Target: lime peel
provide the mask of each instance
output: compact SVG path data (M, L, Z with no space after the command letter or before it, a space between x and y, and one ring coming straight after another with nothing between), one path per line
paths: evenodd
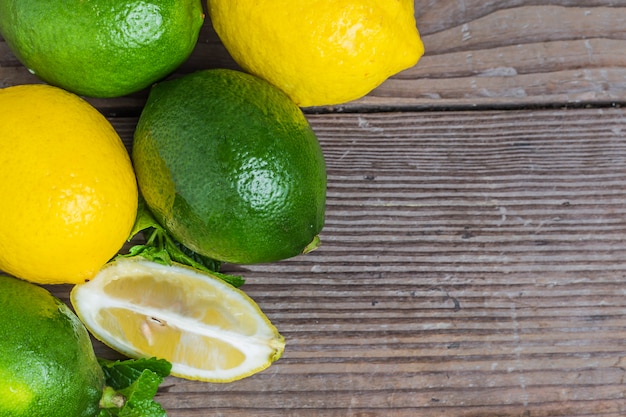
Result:
M240 71L220 69L198 71L176 79L164 81L153 86L136 128L132 146L132 157L139 187L150 210L156 219L177 241L198 254L232 264L256 264L273 262L297 256L323 228L327 178L323 152L315 133L301 110L281 90L261 79Z
M4 307L0 312L0 376L0 416L35 416L130 417L166 417L166 413L160 405L153 400L159 386L171 370L171 364L164 360L154 358L113 362L96 357L87 329L67 305L44 288L10 276L0 274L0 304Z

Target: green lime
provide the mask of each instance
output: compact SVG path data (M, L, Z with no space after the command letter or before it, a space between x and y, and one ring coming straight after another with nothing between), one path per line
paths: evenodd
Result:
M28 69L44 81L81 95L96 97L112 97L125 95L145 88L169 74L188 58L195 46L204 18L201 0L101 0L97 1L69 0L44 1L40 0L0 0L0 32L15 55Z
M238 71L218 69L201 71L155 85L151 91L135 132L132 155L139 186L148 206L157 219L179 242L198 253L221 261L244 264L271 262L295 256L316 247L319 242L317 237L324 224L326 189L326 175L324 158L316 136L302 112L281 90L258 78Z
M105 382L103 372L97 360L88 334L84 326L68 307L42 287L4 275L0 275L0 368L0 417L71 417L96 416L99 411L99 402Z

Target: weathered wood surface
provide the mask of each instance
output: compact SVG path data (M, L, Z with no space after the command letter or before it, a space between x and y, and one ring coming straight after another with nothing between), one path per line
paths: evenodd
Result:
M621 1L486 1L416 0L416 17L428 52L418 65L392 78L366 98L335 108L306 112L326 154L329 181L327 215L322 247L314 253L277 263L236 268L248 279L244 288L260 305L288 340L284 356L266 371L235 383L218 385L168 378L157 398L173 417L228 416L360 417L371 416L480 417L625 416L626 313L626 111L619 106L626 101L626 3ZM145 91L126 98L91 101L106 113L129 147ZM208 67L236 68L207 25L195 53L179 72ZM36 81L0 42L0 86ZM109 348L95 344L100 356L117 357ZM69 288L60 285L51 289L65 300Z
M454 107L583 104L605 104L623 101L626 94L626 7L625 1L605 0L547 0L543 1L503 0L415 0L417 26L423 36L426 52L418 65L393 77L365 98L340 106L336 110L354 110L390 108L423 108ZM200 68L226 67L238 68L221 45L207 20L203 28L200 40L191 58L177 72L184 73ZM5 43L0 40L0 86L38 81L10 53ZM100 108L119 107L129 109L142 104L146 91L118 100L93 100Z
M219 416L617 416L626 414L624 395L626 324L626 141L626 111L619 108L521 111L416 112L308 115L327 157L329 182L327 220L321 249L307 255L274 264L238 268L248 281L244 289L257 301L288 340L284 356L265 372L225 386L169 378L159 398L172 417ZM118 130L129 144L136 119L112 119ZM98 345L101 356L112 353Z

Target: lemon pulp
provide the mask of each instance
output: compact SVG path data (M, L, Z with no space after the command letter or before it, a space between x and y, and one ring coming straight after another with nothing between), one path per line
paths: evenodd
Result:
M112 348L130 357L157 357L172 362L172 374L183 378L214 382L227 382L243 378L265 369L281 356L284 349L284 339L254 301L244 293L209 274L179 265L166 266L137 257L133 258L120 258L107 265L92 281L75 286L71 293L71 300L78 315L95 337Z

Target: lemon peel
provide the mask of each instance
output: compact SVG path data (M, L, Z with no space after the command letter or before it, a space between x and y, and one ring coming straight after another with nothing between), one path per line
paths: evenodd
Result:
M120 137L106 118L85 100L59 88L42 84L11 86L0 90L0 242L0 269L20 278L42 284L77 283L90 278L122 248L132 228L137 210L138 194L135 176L129 155Z
M209 0L208 5L209 15L217 34L235 61L245 70L268 81L285 91L297 105L304 107L341 104L364 96L391 76L416 64L425 51L415 21L413 0L367 0L356 2L349 0L239 0Z

